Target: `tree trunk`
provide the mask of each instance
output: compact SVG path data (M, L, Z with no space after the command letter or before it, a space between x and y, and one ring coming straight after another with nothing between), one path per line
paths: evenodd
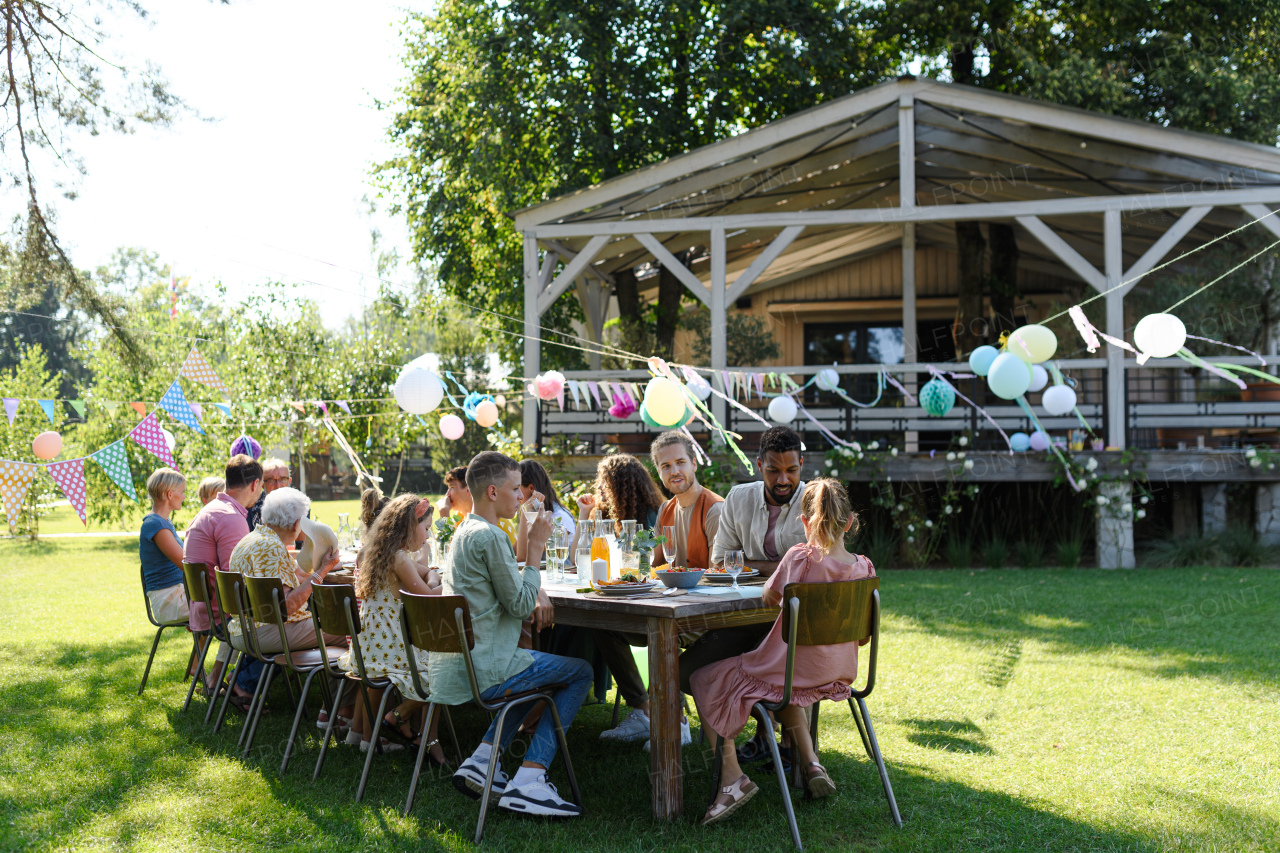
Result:
M955 222L955 228L959 260L957 312L953 326L953 336L957 358L963 358L975 348L984 343L987 336L986 322L983 316L983 305L984 257L986 246L979 222Z
M678 324L683 293L683 286L679 279L664 266L660 269L655 329L655 353L667 359L673 358L674 350L674 339ZM677 259L682 263L687 263L688 252L677 255Z
M988 279L992 316L991 338L997 338L1002 332L1011 331L1020 325L1015 316L1020 291L1018 285L1018 264L1020 255L1013 226L1007 223L988 223L988 234L990 253L990 275Z

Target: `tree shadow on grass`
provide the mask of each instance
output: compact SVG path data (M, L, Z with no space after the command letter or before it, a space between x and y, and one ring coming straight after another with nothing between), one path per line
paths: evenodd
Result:
M961 753L988 755L994 754L994 750L987 744L985 734L981 728L969 721L960 721L941 719L906 719L899 721L911 730L906 739L913 744L926 748Z

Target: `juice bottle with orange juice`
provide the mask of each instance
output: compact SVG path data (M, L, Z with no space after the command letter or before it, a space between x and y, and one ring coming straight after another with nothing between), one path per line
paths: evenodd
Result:
M611 531L612 522L607 519L597 519L595 522L594 535L591 546L591 560L604 559L606 564L610 564L610 548L607 536ZM612 579L612 571L606 575Z

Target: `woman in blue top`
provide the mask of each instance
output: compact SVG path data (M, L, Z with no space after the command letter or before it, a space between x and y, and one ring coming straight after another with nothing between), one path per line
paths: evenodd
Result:
M139 552L143 573L144 588L149 599L154 617L161 622L175 621L189 617L182 574L183 544L171 519L172 514L181 506L185 498L186 481L182 474L169 468L159 468L151 474L147 482L147 490L152 502L152 510L143 519L140 533Z

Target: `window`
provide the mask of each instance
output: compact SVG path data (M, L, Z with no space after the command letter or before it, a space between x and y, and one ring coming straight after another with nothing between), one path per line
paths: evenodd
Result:
M858 364L898 364L903 362L904 354L902 326L851 322L836 323L806 323L804 327L805 349L805 365ZM875 394L875 374L842 375L842 386L847 394L860 401L869 401ZM815 397L810 398L815 402L829 402Z

